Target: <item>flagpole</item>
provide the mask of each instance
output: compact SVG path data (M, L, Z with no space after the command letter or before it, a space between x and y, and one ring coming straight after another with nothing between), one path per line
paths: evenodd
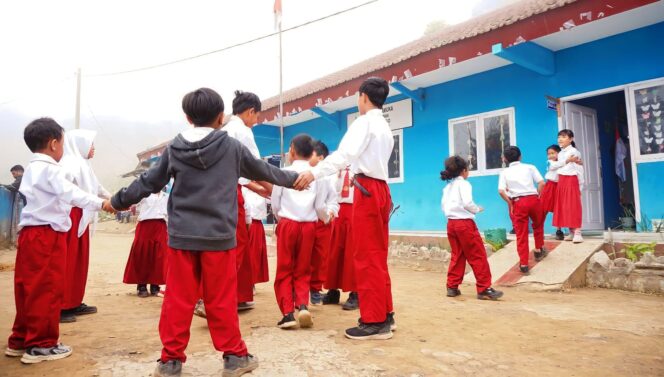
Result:
M284 140L283 101L283 88L282 51L282 28L281 21L279 18L278 23L279 52L279 101L280 141L280 163L282 167L285 166L284 144Z

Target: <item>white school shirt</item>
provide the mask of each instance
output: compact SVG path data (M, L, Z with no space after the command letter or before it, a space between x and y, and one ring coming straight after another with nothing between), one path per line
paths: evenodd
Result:
M576 148L571 145L561 149L558 155L558 160L551 163L551 167L555 169L558 175L564 175L568 176L579 175L579 171L576 165L578 164L572 162L568 163L566 162L569 157L574 156L581 158L581 154Z
M338 203L342 203L351 204L353 203L354 190L352 184L353 177L353 173L351 172L349 168L341 170L338 175L336 182L336 188ZM349 186L349 190L347 198L342 196L343 192L343 186L344 178L346 174L348 174Z
M247 211L249 218L253 220L265 220L267 217L267 200L254 192L246 188L242 188L242 191L245 202L245 207Z
M285 218L299 222L314 222L319 219L324 220L326 216L325 213L327 210L324 193L322 190L323 181L313 181L308 189L302 191L298 191L275 185L272 193L271 200L273 211L279 218ZM296 160L288 167L282 169L300 173L311 169L308 161Z
M222 129L228 133L228 135L232 137L248 148L252 155L257 159L261 158L252 130L246 126L242 119L232 114L229 121ZM243 186L249 184L250 180L240 177L238 182Z
M152 194L146 198L142 199L137 206L138 213L139 211L138 221L150 220L155 219L166 220L168 215L167 214L168 194L161 192L160 193Z
M387 122L383 117L381 109L373 109L356 119L348 128L339 145L338 149L311 170L316 179L337 173L349 164L351 165L351 171L356 175L360 173L375 179L387 181L388 177L388 162L393 149L394 141L392 133Z
M512 198L533 195L539 195L535 184L543 181L542 176L534 165L521 163L519 160L514 162L510 163L508 168L502 170L499 177L498 189L503 190Z
M558 182L559 178L558 177L557 168L553 165L553 161L549 160L547 160L547 172L546 172L544 177L547 181Z
M66 176L66 171L52 158L46 154L35 153L23 176L19 191L26 197L27 203L21 214L20 227L50 225L53 230L59 232L68 232L72 225L70 217L71 206L95 211L100 210L103 202L101 198L85 192L69 181Z
M443 191L441 202L441 207L443 212L448 219L474 219L476 214L481 210L473 201L472 194L472 185L462 177L457 177L446 185Z
M340 208L337 196L336 183L337 179L336 175L333 175L322 178L319 182L321 186L321 194L324 198L326 209L324 218L320 219L327 225L333 218L329 216L331 212L333 217L337 217Z

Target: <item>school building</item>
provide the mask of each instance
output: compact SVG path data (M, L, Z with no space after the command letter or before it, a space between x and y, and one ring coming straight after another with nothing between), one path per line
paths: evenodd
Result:
M617 227L627 211L633 211L637 222L658 224L657 220L664 218L662 174L664 170L664 138L662 131L664 100L664 1L644 0L526 0L440 31L304 85L284 92L284 137L286 150L291 138L300 133L307 133L323 141L334 151L347 128L358 115L356 106L357 90L364 79L371 76L383 77L390 82L391 92L383 111L393 130L395 145L390 164L390 186L396 210L389 225L393 232L441 232L447 227L440 208L441 191L445 184L438 178L445 158L456 153L470 160L472 167L470 181L473 186L475 201L486 210L476 218L480 229L511 228L506 206L497 193L498 174L504 166L501 160L502 150L509 145L518 145L523 153L523 162L535 164L544 175L546 163L546 147L556 143L558 129L569 128L575 132L577 145L583 156L586 184L583 196L585 230L598 231ZM279 155L280 135L278 115L279 99L275 97L263 101L262 124L253 128L259 148L264 155ZM550 216L547 222L548 231L552 230Z

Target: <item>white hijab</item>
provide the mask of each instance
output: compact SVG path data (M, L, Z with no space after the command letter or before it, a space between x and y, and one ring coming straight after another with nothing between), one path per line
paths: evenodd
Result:
M92 147L97 132L90 130L77 129L65 131L65 138L64 155L60 162L67 172L72 180L80 189L93 195L98 196L100 192L100 187L99 182L92 169L89 158L89 154ZM81 237L90 223L96 220L97 211L84 210L78 229L78 237Z

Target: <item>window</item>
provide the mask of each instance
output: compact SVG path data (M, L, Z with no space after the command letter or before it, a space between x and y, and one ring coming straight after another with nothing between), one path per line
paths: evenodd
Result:
M450 120L448 124L450 155L458 155L466 159L469 163L469 169L472 175L498 174L505 165L502 160L503 151L508 146L516 144L515 135L514 108L504 109Z
M654 80L642 85L632 86L630 90L631 109L630 114L633 126L630 131L630 135L634 135L636 140L633 143L633 147L636 152L637 161L655 161L664 159L664 80Z
M394 144L393 149L388 162L388 183L404 183L403 151L403 130L397 130L392 132L394 140Z

